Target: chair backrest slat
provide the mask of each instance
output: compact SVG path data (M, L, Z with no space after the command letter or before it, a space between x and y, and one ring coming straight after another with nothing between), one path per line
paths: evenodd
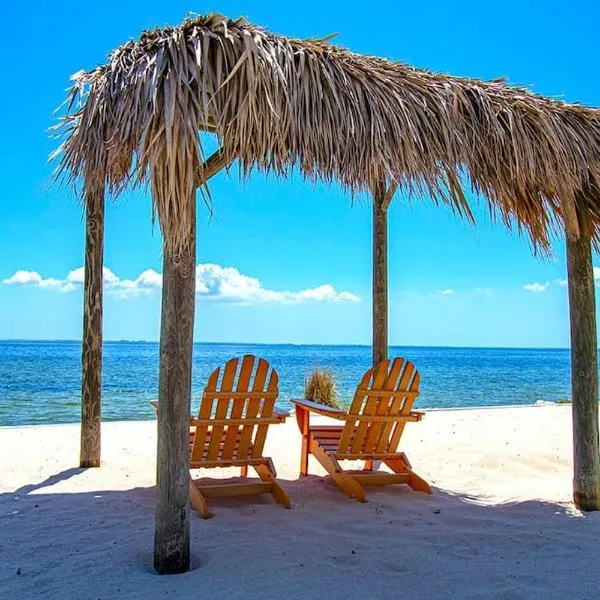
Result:
M226 431L224 425L213 425L211 431L211 438L206 453L206 459L210 462L218 459L221 445L224 441ZM221 392L233 391L235 382L238 364L238 360L234 359L227 362L224 369L223 376L220 388ZM231 399L226 396L221 396L215 400L209 393L213 390L205 389L204 397L211 402L211 406L216 403L216 409L213 415L218 419L222 419L227 416Z
M266 360L250 355L246 355L240 359L234 358L227 362L224 367L215 369L208 379L200 405L199 418L207 420L202 424L197 424L191 451L191 464L200 467L203 461L218 462L238 461L262 455L268 426L273 420L273 410L278 390L278 379L276 371L272 369Z
M364 442L362 447L362 451L367 452L374 452L375 446L380 442L385 424L381 422L375 422L368 426L368 431L364 438ZM398 359L393 361L387 373L388 368L386 367L386 375L383 385L383 392L396 392L396 385L399 380L399 375L404 363L404 359ZM401 399L386 395L381 395L380 390L372 390L374 397L378 399L377 407L374 414L378 416L393 416L394 404Z
M264 391L267 373L268 373L268 363L263 359L258 359L257 363L255 366L256 370L251 388L253 393L248 398L245 413L246 417L253 419L257 417L261 401L264 401L264 397L258 394ZM238 450L240 456L250 456L250 445L253 440L255 429L254 423L242 426L240 434L240 440Z
M278 377L277 372L273 370L266 387L269 394L264 396L259 405L257 415L261 418L269 418L273 413L278 386ZM262 456L268 428L268 424L262 424L257 427L257 429L252 451L252 456L256 458ZM265 388L265 384L268 368L268 363L263 360L258 367L253 391L258 391ZM264 378L257 376L263 371L265 372Z
M242 358L235 392L236 396L232 401L231 413L227 416L238 419L244 415L244 410L248 396L244 393L248 391L254 363L254 357L247 355ZM239 441L240 429L240 424L229 424L227 430L224 443L223 456L224 459L231 459L236 448L236 441ZM236 369L239 364L239 358L236 363ZM216 390L215 394L220 394Z
M394 453L396 449L407 421L393 421L394 417L409 415L418 394L420 378L414 364L401 358L383 361L366 372L357 388L338 447L338 454L366 455L376 453ZM390 417L390 421L382 420L382 417ZM367 417L375 417L372 421Z
M191 463L202 461L205 450L206 443L210 441L209 434L209 424L195 427L195 431L192 444L190 459ZM211 417L213 405L212 399L202 400L199 409L199 418L203 419L207 419ZM219 375L219 370L215 370L209 377L206 387L216 389L217 382Z
M412 363L408 363L400 383L400 386L409 386L413 389L418 390L420 383L420 374ZM395 452L403 432L406 425L406 421L397 423L390 437L388 448L393 449L389 451ZM408 415L412 410L416 398L406 398L400 408L399 414L404 415Z
M373 369L370 369L365 372L358 386L356 391L348 413L348 418L339 443L339 448L344 448L348 451L355 434L358 423L356 421L352 421L350 415L357 415L362 408L364 397L364 390L370 389L372 382Z
M368 416L372 416L377 414L377 410L383 399L376 396L368 395L370 390L378 390L383 389L387 378L387 370L390 362L387 360L381 362L373 371L371 384L366 392L357 389L356 397L360 399L360 403L356 408L356 412L350 411L352 414ZM365 440L373 425L367 421L361 421L355 427L355 432L352 442L349 446L350 453L358 453L362 452Z

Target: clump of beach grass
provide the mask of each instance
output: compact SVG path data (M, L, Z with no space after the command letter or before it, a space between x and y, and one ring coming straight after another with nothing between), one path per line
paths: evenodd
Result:
M341 408L337 398L337 393L333 373L330 369L315 368L305 379L305 390L304 395L307 400L335 408Z
M560 398L555 401L555 404L571 404L572 402L570 398Z

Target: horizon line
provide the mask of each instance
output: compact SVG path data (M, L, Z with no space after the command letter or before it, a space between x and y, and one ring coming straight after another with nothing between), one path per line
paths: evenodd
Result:
M509 346L437 345L401 344L388 344L388 348L412 348L459 349L520 350L569 350L570 346ZM286 342L232 342L204 341L194 340L192 344L243 346L300 346L341 347L372 347L371 343L308 343ZM45 339L23 338L0 338L0 343L82 343L82 339ZM127 339L106 339L102 343L159 344L159 340Z

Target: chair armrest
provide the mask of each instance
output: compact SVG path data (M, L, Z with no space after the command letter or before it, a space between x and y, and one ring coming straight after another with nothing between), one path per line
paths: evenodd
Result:
M423 411L411 411L410 415L414 417L415 417L416 421L421 421L424 417L426 413Z
M324 416L341 420L345 419L347 415L346 411L345 411L314 402L304 399L291 399L290 401L296 405L310 411Z
M273 407L273 416L274 416L283 420L290 416L290 415L289 411L284 410L277 407Z

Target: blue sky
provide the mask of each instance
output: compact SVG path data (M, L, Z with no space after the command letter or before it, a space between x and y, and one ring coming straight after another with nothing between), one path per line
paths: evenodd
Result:
M2 118L0 234L0 338L77 339L81 336L81 272L84 232L81 209L71 191L49 186L52 169L46 158L56 145L46 134L72 73L104 62L112 47L137 36L146 27L179 23L187 13L215 10L231 16L243 15L275 32L303 38L338 33L335 42L358 52L373 54L452 74L488 78L507 76L510 82L527 85L539 93L600 106L600 66L596 29L600 14L597 2L581 0L573 10L564 2L443 2L413 3L373 1L366 10L363 3L308 1L301 3L143 1L1 3L0 28L5 50L0 58L6 83L0 101ZM338 188L309 184L296 177L286 182L257 174L245 183L222 174L212 180L214 218L201 206L198 220L198 294L195 334L196 341L331 343L369 343L371 323L371 215L367 197L351 199ZM478 227L472 228L429 202L416 202L398 193L389 215L390 343L413 345L564 347L568 345L568 317L563 240L556 240L554 260L535 258L528 244L478 212ZM106 208L106 276L105 339L158 339L160 310L159 275L161 268L160 234L152 228L149 195L129 192Z

